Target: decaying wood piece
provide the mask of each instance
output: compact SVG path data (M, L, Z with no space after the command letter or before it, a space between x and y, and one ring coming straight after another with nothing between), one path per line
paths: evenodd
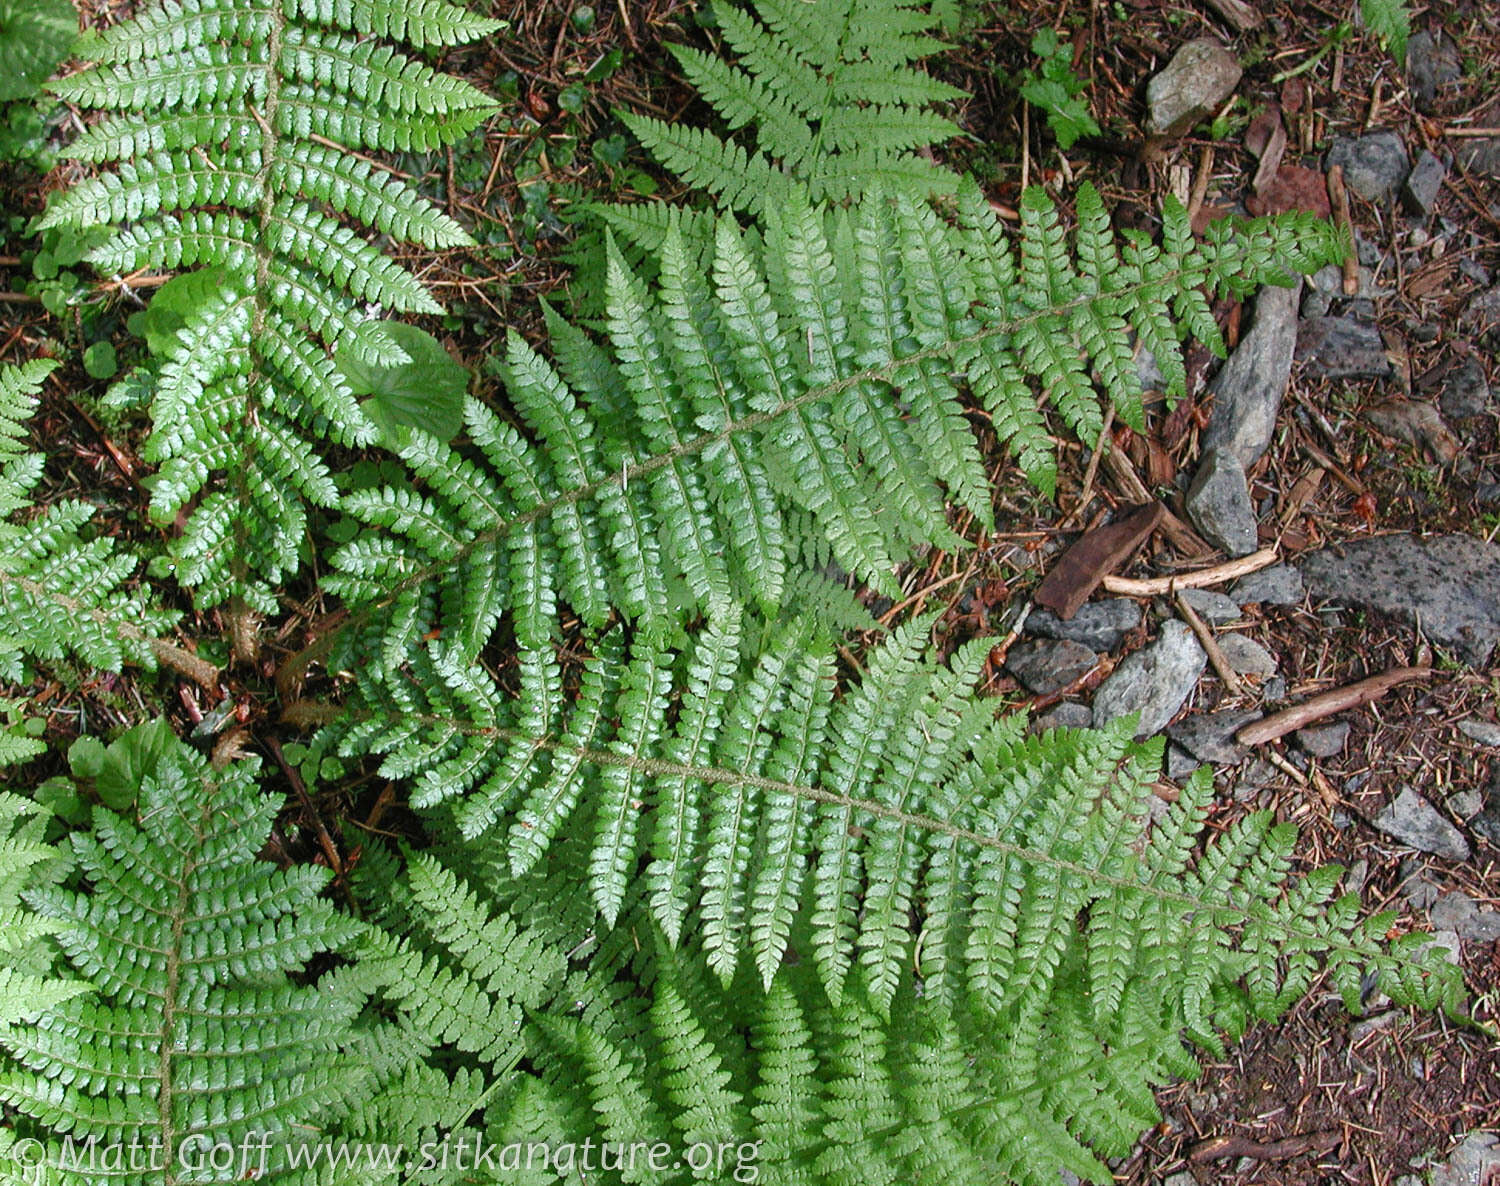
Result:
M1199 1143L1190 1153L1190 1160L1198 1162L1244 1157L1260 1160L1283 1160L1309 1153L1324 1154L1338 1147L1343 1138L1342 1130L1326 1130L1303 1134L1299 1134L1269 1142L1259 1142L1239 1135L1210 1138Z
M1087 532L1074 542L1056 562L1033 596L1034 603L1051 610L1064 620L1070 619L1111 571L1118 568L1128 560L1158 526L1165 508L1157 501L1132 509L1116 522Z
M1275 549L1268 548L1216 566L1157 578L1139 579L1107 577L1101 582L1107 591L1117 595L1143 597L1166 595L1180 589L1203 588L1227 582L1269 566L1278 560Z
M1257 8L1243 0L1206 0L1207 6L1212 9L1237 32L1242 33L1258 28L1264 23L1264 18Z
M1373 701L1400 684L1430 677L1433 668L1426 666L1397 668L1349 685L1318 694L1299 704L1247 725L1236 733L1236 740L1248 747L1272 741L1340 711Z

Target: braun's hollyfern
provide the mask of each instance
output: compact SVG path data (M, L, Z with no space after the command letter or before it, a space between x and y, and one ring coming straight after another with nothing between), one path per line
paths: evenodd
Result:
M1207 298L1314 267L1335 247L1331 230L1307 217L1217 227L1203 244L1193 240L1183 209L1169 202L1162 244L1112 233L1098 196L1086 186L1079 194L1080 227L1070 241L1040 193L1026 196L1019 242L1012 245L977 190L963 192L952 224L924 204L876 196L845 211L819 211L796 200L767 218L763 242L721 220L707 276L675 229L664 239L660 282L649 290L614 253L608 265L607 348L552 317L554 364L513 334L501 366L517 423L471 399L465 412L472 452L412 431L397 447L420 484L354 494L344 510L376 529L335 552L331 587L358 611L340 662L395 667L440 629L451 663L472 662L505 615L526 647L542 647L555 632L561 602L594 628L621 614L660 634L696 612L740 601L775 609L798 582L809 536L857 579L895 596L894 567L921 544L955 545L944 496L989 523L990 485L968 420L977 407L1038 487L1053 488L1053 445L1041 407L1050 407L1076 436L1092 442L1102 426L1101 395L1130 423L1141 424L1141 392L1130 348L1132 330L1155 353L1177 392L1186 383L1178 337L1189 333L1223 351Z
M70 0L0 0L0 103L31 98L40 90L47 78L67 55L78 35L78 15Z
M208 1151L226 1145L253 1151L250 1166L263 1181L258 1156L264 1136L271 1180L300 1181L305 1175L286 1172L287 1150L310 1137L319 1116L340 1112L360 1086L360 1067L340 1057L361 997L293 982L313 957L349 942L360 927L316 897L329 874L309 865L283 871L254 859L269 833L277 802L257 790L250 763L221 774L185 745L174 741L152 766L140 771L138 822L98 807L91 829L71 836L76 877L30 890L24 923L50 930L67 963L93 990L34 1011L32 1022L0 1025L0 1100L19 1117L14 1131L45 1146L51 1182L241 1181L240 1161L207 1173Z
M33 1022L37 1016L84 992L87 986L79 980L58 978L55 974L57 952L50 939L57 927L22 907L22 895L58 884L70 865L63 851L45 840L51 813L33 802L0 790L0 1028ZM33 755L7 751L7 734L0 733L0 769Z
M926 5L908 0L754 0L755 15L738 5L719 0L710 5L717 28L738 60L734 63L690 47L671 47L688 79L733 132L753 129L754 145L723 138L701 128L623 112L625 122L657 158L692 187L712 194L724 208L758 214L774 210L801 187L816 201L857 198L876 186L921 197L955 190L958 176L936 165L920 151L959 133L958 126L933 108L963 93L928 76L915 65L942 46L928 35L935 22Z
M1436 957L1409 961L1419 936L1382 950L1383 918L1356 923L1352 897L1328 904L1339 870L1289 877L1290 828L1255 817L1193 856L1211 784L1202 777L1145 837L1145 787L1137 783L1128 811L1103 810L1123 876L1082 896L1060 892L1066 878L1035 880L1011 871L1008 912L1017 942L1013 995L997 1008L934 987L932 935L917 958L918 984L872 995L865 969L853 974L837 1002L827 1000L812 964L783 966L768 990L740 979L723 988L704 977L694 956L662 948L631 900L616 928L599 933L576 921L571 932L543 905L558 871L517 879L497 868L488 845L446 844L397 875L379 849L359 882L381 924L401 930L400 942L373 928L359 965L372 991L396 1010L368 1042L382 1084L349 1119L351 1135L372 1142L488 1149L497 1180L557 1181L547 1165L518 1172L527 1146L577 1152L587 1135L595 1152L588 1180L606 1182L768 1181L865 1186L870 1183L1053 1184L1064 1169L1098 1183L1113 1181L1103 1159L1125 1155L1158 1116L1153 1087L1199 1068L1184 1037L1217 1052L1222 1031L1238 1036L1251 1016L1278 1017L1323 965L1355 1007L1367 973L1403 1000L1452 1002L1458 971ZM1043 783L1037 819L1076 819L1076 808L1053 799ZM648 1166L641 1152L661 1142L673 1156ZM569 835L559 845L573 863L587 842ZM633 1171L619 1158L635 1147ZM555 955L567 945L572 968Z
M179 575L207 605L244 596L257 610L275 609L269 582L296 570L305 532L305 502L332 506L338 495L318 449L325 439L344 445L368 444L377 434L326 352L334 346L368 362L399 362L405 357L364 306L427 314L441 310L423 286L351 227L436 249L470 242L461 226L361 155L367 149L431 149L469 133L493 108L484 94L386 46L386 36L424 49L470 40L500 27L443 0L397 5L384 0L255 0L159 0L128 21L90 37L82 51L97 65L53 85L59 96L112 113L73 142L73 158L117 165L54 199L41 224L119 228L89 258L104 273L212 268L220 290L189 317L154 383L154 432L145 455L160 466L152 491L152 514L164 524L189 511L176 554Z
M856 965L871 1001L887 1009L916 957L932 999L974 998L996 1012L1019 1007L1053 976L1076 918L1085 913L1177 943L1190 919L1197 966L1242 960L1215 922L1242 921L1271 965L1235 964L1241 974L1278 980L1273 954L1291 933L1350 943L1368 956L1370 936L1343 903L1323 918L1260 897L1280 890L1288 833L1262 814L1242 825L1200 868L1215 870L1185 890L1162 887L1180 874L1200 822L1194 795L1141 857L1142 806L1161 751L1130 746L1130 722L1101 731L1026 736L1020 718L994 719L994 703L971 694L989 647L980 639L940 666L922 656L926 622L902 629L870 658L866 677L835 701L832 652L792 624L746 655L742 621L732 614L705 628L690 651L678 655L645 641L627 652L614 632L600 641L572 696L552 650L520 652L514 701L438 642L404 676L364 692L364 708L333 728L344 753L385 753L383 775L414 778L413 805L439 812L465 840L483 843L512 878L548 865L613 924L636 895L672 943L693 935L726 984L747 964L770 986L798 933L831 998L840 999ZM1100 1018L1145 939L1105 929L1090 954L1100 972ZM1211 1009L1205 996L1186 1016L1194 1033L1209 1042ZM1284 975L1294 994L1307 984L1313 966L1293 965ZM1334 885L1313 879L1320 904Z
M57 362L38 360L18 366L0 366L0 611L0 679L23 683L22 657L27 655L56 662L71 656L95 668L118 672L126 662L153 668L156 658L152 641L167 629L174 617L150 605L145 591L126 587L140 565L136 558L116 548L109 536L86 537L97 508L77 500L61 500L34 514L31 493L41 476L44 458L24 448L25 425L36 407L36 396Z

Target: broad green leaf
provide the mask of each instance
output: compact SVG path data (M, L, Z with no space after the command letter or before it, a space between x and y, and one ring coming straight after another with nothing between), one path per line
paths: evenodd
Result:
M341 348L335 361L354 395L367 396L361 407L389 442L399 427L415 427L444 442L451 440L462 427L463 403L469 382L469 374L431 334L403 322L386 322L382 326L394 343L409 356L407 362L391 366L367 363Z

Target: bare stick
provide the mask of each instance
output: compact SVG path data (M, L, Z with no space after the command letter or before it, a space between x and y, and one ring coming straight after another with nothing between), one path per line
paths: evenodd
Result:
M1236 740L1245 745L1252 746L1275 740L1287 734L1340 711L1376 700L1400 684L1431 677L1432 669L1426 666L1397 668L1352 684L1321 693L1296 706L1281 711L1245 726L1236 733Z
M1333 165L1328 169L1327 185L1339 226L1346 239L1347 249L1342 268L1344 296L1353 296L1358 293L1360 281L1358 256L1352 226L1349 200L1341 165Z
M1175 592L1175 601L1180 614L1194 632L1218 675L1232 696L1238 697L1244 695L1244 687L1212 633L1202 619L1186 599L1179 587Z
M1103 586L1107 591L1118 595L1144 597L1172 594L1178 589L1203 588L1227 582L1269 566L1277 561L1277 552L1270 547L1249 555L1212 567L1165 577L1145 579L1134 579L1108 576L1103 579Z

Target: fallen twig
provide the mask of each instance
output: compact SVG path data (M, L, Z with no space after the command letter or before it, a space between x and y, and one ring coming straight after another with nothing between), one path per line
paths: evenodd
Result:
M1107 591L1116 595L1144 597L1172 594L1178 589L1203 588L1223 583L1262 569L1276 562L1278 558L1275 550L1267 547L1250 555L1207 568L1158 578L1136 579L1108 576L1101 582Z
M1244 687L1210 630L1185 597L1179 588L1174 590L1176 604L1179 612L1197 637L1216 672L1231 695L1237 697L1244 693Z
M1302 703L1246 725L1236 733L1236 740L1245 745L1252 746L1275 740L1319 720L1349 708L1373 701L1400 684L1426 678L1432 674L1432 668L1427 666L1397 668L1352 684L1319 694Z
M1349 200L1341 165L1333 165L1328 168L1327 183L1338 225L1345 238L1346 252L1342 267L1343 291L1345 296L1354 296L1358 293L1360 284L1359 264L1352 224Z
M1239 1135L1210 1138L1197 1144L1189 1154L1190 1160L1198 1162L1243 1157L1259 1160L1283 1160L1309 1153L1322 1154L1335 1148L1342 1142L1342 1132L1338 1130L1326 1130L1311 1133L1295 1135L1275 1141L1259 1142Z

